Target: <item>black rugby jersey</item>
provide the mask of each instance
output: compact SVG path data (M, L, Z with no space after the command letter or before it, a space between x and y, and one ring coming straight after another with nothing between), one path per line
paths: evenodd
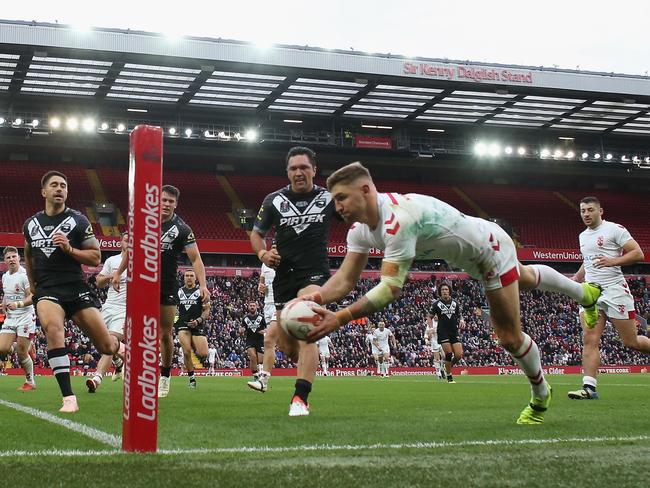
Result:
M305 193L294 193L289 185L266 196L258 213L254 229L263 236L274 226L276 230L276 243L278 252L282 258L279 271L291 269L308 269L329 270L327 250L327 243L331 218L335 211L335 207L330 194L325 188L315 185L312 191Z
M178 291L178 300L179 298L178 307L178 322L187 324L190 321L197 319L202 315L203 305L201 298L199 285L198 285L193 288L181 287Z
M453 327L457 329L461 316L461 311L460 306L456 300L451 299L448 303L441 300L436 300L433 304L430 313L431 317L437 315L438 319L438 326L439 330L442 328Z
M161 228L161 288L165 289L168 285L176 285L177 279L178 259L186 247L195 243L196 239L190 227L175 213L170 220L162 223Z
M256 335L261 337L257 332L266 328L266 323L264 319L263 315L258 313L259 314L253 315L248 314L244 316L243 323L244 327L246 327L246 334L248 339L255 337Z
M80 282L84 280L81 264L71 256L66 253L51 241L55 233L62 233L67 237L72 247L78 249L83 249L83 242L96 239L92 227L88 219L78 211L66 207L64 211L54 216L48 216L43 210L28 219L23 226L23 231L26 242L31 249L33 278L37 289L56 286L74 282Z

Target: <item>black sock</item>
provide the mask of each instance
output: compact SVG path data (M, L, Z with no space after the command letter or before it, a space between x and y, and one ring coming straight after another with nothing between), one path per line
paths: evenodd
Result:
M58 383L63 397L74 395L71 387L70 374L69 375L70 362L67 349L65 347L50 350L47 354L48 356L48 360Z
M447 380L449 381L453 381L453 376L452 374L448 374L447 376Z
M190 382L194 382L196 381L194 375L195 375L194 371L189 371L188 374L189 380Z
M585 384L583 384L583 389L588 390L590 390L594 392L596 391L596 387L591 385Z
M308 403L308 397L313 385L309 381L301 379L297 379L295 385L295 389L294 396L298 396L304 403Z
M171 367L167 367L161 366L160 371L160 375L164 377L170 377L171 371Z

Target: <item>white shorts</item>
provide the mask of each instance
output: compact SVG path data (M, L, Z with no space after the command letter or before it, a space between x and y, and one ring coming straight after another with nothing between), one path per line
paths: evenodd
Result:
M35 314L31 313L16 317L7 317L0 331L0 333L11 333L24 338L31 338L35 334L36 326L36 319Z
M472 231L472 246L477 252L469 259L462 259L463 262L455 263L459 267L463 268L473 277L481 281L486 290L495 290L505 287L518 280L519 276L518 261L515 244L511 238L498 224L479 219Z
M630 319L634 319L636 315L634 299L630 292L628 285L626 281L622 281L604 288L597 302L597 308L605 314L608 319L619 319L623 320Z
M211 357L213 358L209 358L209 363L210 365L214 365L215 361L216 361L216 357Z
M264 304L264 316L267 327L272 321L276 321L276 315L277 311L276 307L274 303Z
M388 345L387 345L383 347L380 345L380 347L376 347L375 345L372 345L372 352L373 356L382 356L386 354L390 354L390 350Z
M432 351L432 352L437 353L435 352L440 352L442 349L441 345L436 341L432 340L430 342L430 347Z
M320 349L319 347L319 354L321 357L328 358L330 357L330 352L329 348L324 349Z
M126 317L126 310L122 308L109 307L103 307L101 313L104 321L107 327L110 332L114 332L120 334L124 334L124 328Z

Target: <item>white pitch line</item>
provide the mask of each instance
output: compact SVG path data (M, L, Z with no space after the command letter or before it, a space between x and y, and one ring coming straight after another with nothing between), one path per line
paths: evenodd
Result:
M381 450L412 449L429 449L463 447L545 445L576 443L628 442L639 441L650 441L650 436L644 435L637 436L588 437L566 438L528 439L513 440L509 439L477 440L472 440L453 442L444 441L409 443L354 445L306 445L282 447L261 446L202 449L174 449L170 450L162 449L158 451L158 455L213 454L282 453L293 452L346 451ZM123 451L115 451L109 450L101 451L62 450L42 451L10 451L0 452L0 457L21 457L54 456L69 457L90 456L112 454L128 454Z
M121 448L121 438L94 428L67 419L63 419L49 413L19 404L0 399L0 404L13 409L30 415L76 432L114 448Z

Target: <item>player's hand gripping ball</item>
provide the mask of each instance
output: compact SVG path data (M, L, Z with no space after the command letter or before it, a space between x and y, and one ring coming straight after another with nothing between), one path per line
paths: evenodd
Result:
M295 300L286 304L281 312L280 319L281 326L288 335L300 340L306 340L308 334L314 327L316 323L320 320L320 316L313 311L312 307L321 307L313 301L303 301Z

